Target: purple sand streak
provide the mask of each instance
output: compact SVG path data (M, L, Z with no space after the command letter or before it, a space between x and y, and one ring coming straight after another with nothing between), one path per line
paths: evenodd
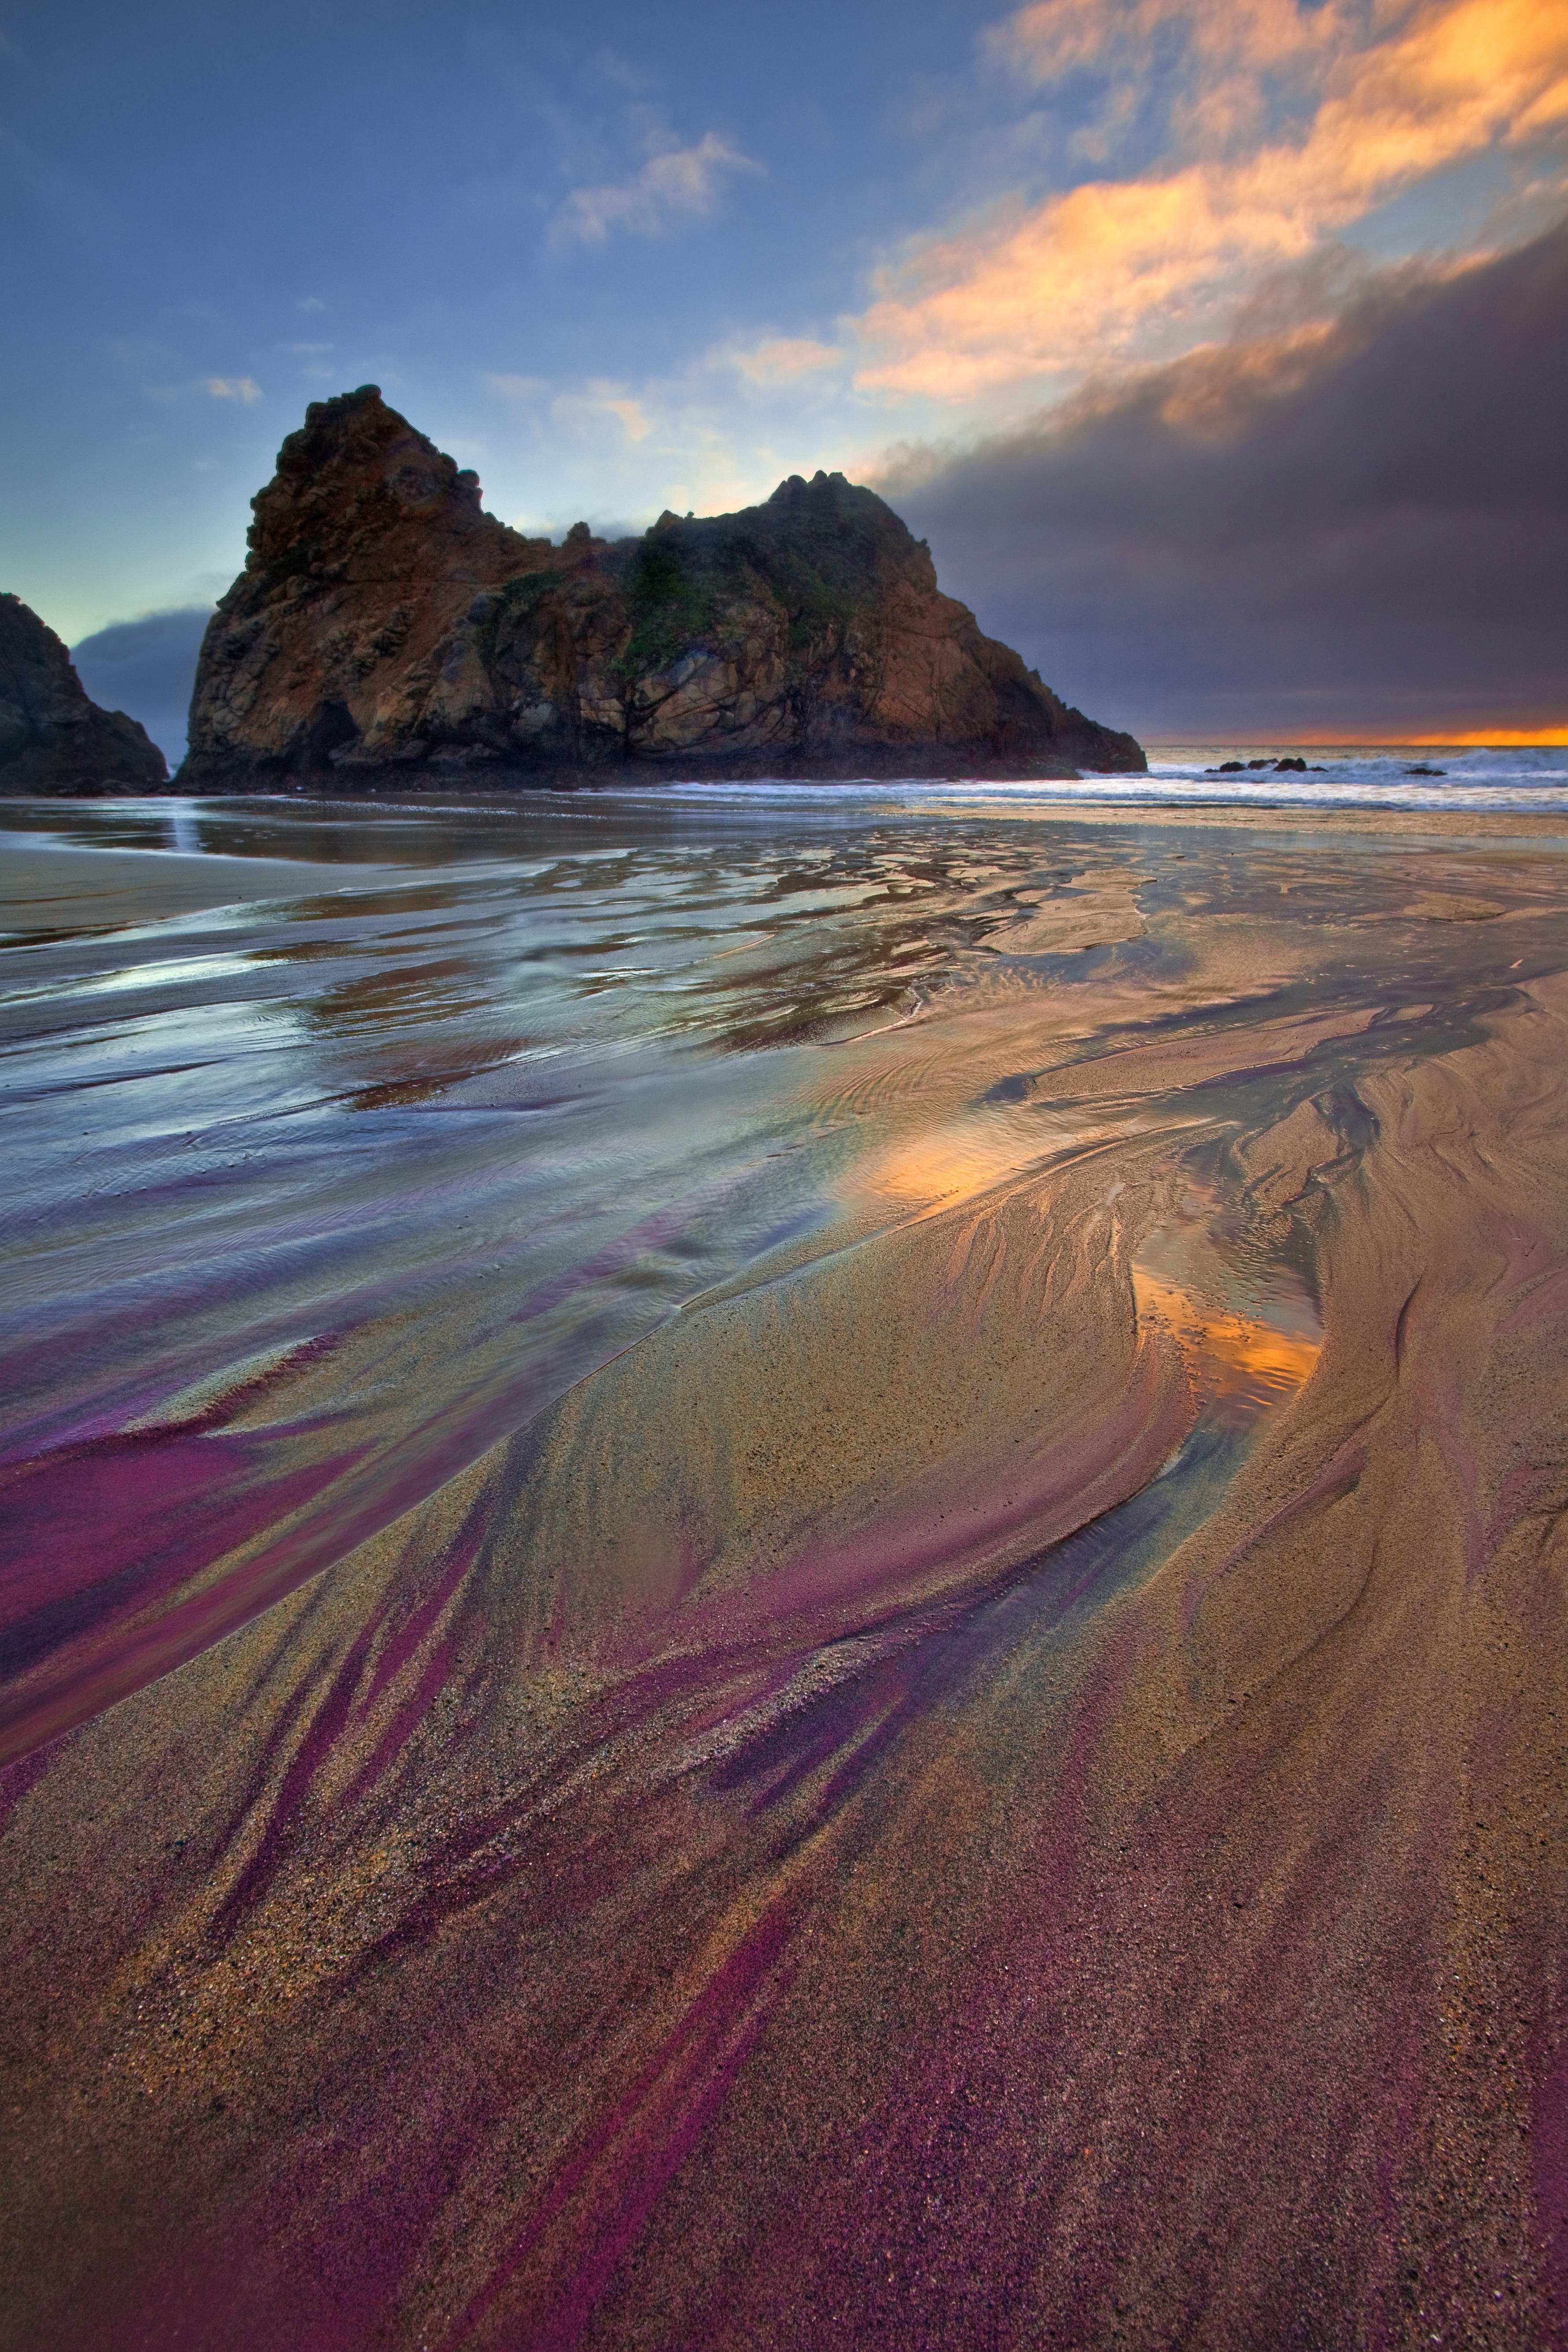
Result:
M579 2221L561 2263L568 2268L545 2309L528 2321L510 2321L500 2341L552 2347L577 2343L617 2259L637 2234L665 2185L690 2151L749 2052L760 2024L744 2010L728 2040L723 2018L703 2035L679 2071L674 2088L661 2089L657 2059L627 2097L558 2178L558 2192L540 2226L558 2218L591 2187L606 2216L596 2225L592 2214ZM354 2332L360 2322L340 2304L335 2325L317 2324L311 2341L348 2346L361 2339ZM665 2069L681 2060L694 2029L689 2021L668 2040L662 2060ZM492 2305L482 2296L454 2339L459 2343L480 2332ZM498 2297L540 2242L535 2229L494 2288ZM1077 1778L1082 1781L1082 1757L1093 1736L1092 1708L1080 1722L1071 1753L1079 1755ZM830 1799L848 1772L862 1774L868 1766L865 1744L835 1777ZM398 2266L384 2214L374 2216L388 2272ZM879 2328L863 2339L868 2342L916 2340ZM596 2158L610 2166L608 2180L591 2181ZM322 1748L323 1714L319 1714L310 1742ZM352 1710L340 1699L332 1722L339 1727ZM369 2288L353 2311L368 2308ZM620 2129L620 2150L606 2147ZM410 2223L416 2219L405 2201L402 2210Z
M1032 1487L999 1498L993 1488L963 1508L954 1505L936 1528L927 1516L886 1515L876 1531L833 1545L812 1546L771 1576L761 1590L734 1599L722 1598L671 1627L684 1641L700 1636L702 1646L758 1637L767 1630L795 1643L829 1637L849 1618L859 1630L876 1622L875 1595L925 1571L955 1567L972 1554L984 1554L1009 1538L1033 1537L1035 1546L1061 1539L1142 1486L1189 1432L1194 1412L1189 1395L1175 1388L1162 1397L1160 1369L1152 1349L1144 1353L1117 1414L1104 1417L1081 1436L1079 1454L1054 1454ZM627 1650L627 1664L640 1654Z
M782 1649L782 1629L764 1627L745 1641L676 1655L641 1668L584 1711L572 1745L554 1760L546 1780L531 1790L528 1820L531 1824L552 1787L562 1788L606 1742L656 1718L682 1698L695 1703L681 1716L681 1738L743 1712L788 1680L804 1659L834 1630L794 1628L795 1647ZM467 1822L445 1848L446 1875L410 1906L398 1924L370 1945L351 1973L362 1978L374 1959L426 1940L448 1921L528 1866L525 1851L488 1852L498 1838L521 1827L515 1799ZM999 1590L1034 1572L1037 1563L1027 1559L933 1607L929 1601L887 1606L876 1622L922 1639L954 1624ZM1052 1615L1063 1616L1097 1575L1091 1564L1055 1599ZM850 1784L843 1767L817 1806L825 1813ZM837 1703L852 1713L886 1703L866 1700L854 1685ZM825 1718L828 1754L843 1743L831 1698ZM870 1664L896 1669L897 1660L883 1658ZM707 1696L717 1689L727 1694L718 1705ZM863 1772L868 1748L850 1772ZM746 1677L739 1692L732 1686L735 1675ZM872 1747L884 1744L873 1730Z
M592 2184L607 2218L581 2223L588 2245L562 2258L577 2265L531 2322L513 2322L504 2340L553 2349L579 2342L595 2299L723 2097L762 2025L754 2008L703 2028L702 2011L726 1991L744 1952L726 1967L578 2153L564 2165L512 2254L465 2313L447 2341L455 2346L479 2332L493 2303L564 2211L586 2190L600 2159L610 2162L610 2178ZM879 1682L890 1672L897 1688L855 1692L829 1710L837 1719L828 1731L831 1748L848 1750L813 1806L813 1819L823 1821L858 1785L897 1737L921 1718L920 1694L909 1683L913 1661L885 1661ZM744 1971L742 1990L782 1950L792 1924L783 1908L775 1906L774 1930ZM1099 1717L1092 1705L1081 1721L1068 1763L1068 1783L1079 1785ZM701 2027L697 2047L681 2066L673 2089L663 2090L662 2080ZM1089 1579L1084 1574L1058 1597L1055 1613L1061 1614ZM787 1989L788 1972L775 1981L775 1995Z
M561 1343L532 1370L526 1397L509 1388L485 1402L457 1427L439 1421L395 1444L360 1445L332 1463L278 1474L269 1484L258 1474L268 1449L283 1450L277 1434L238 1436L177 1429L100 1439L16 1466L0 1483L9 1505L6 1545L0 1552L0 1590L35 1593L36 1631L58 1609L64 1637L49 1645L33 1675L0 1696L0 1762L9 1761L123 1697L253 1617L413 1507L532 1416L583 1371ZM733 1191L731 1182L706 1187L644 1218L612 1244L531 1292L509 1319L522 1324L631 1265L642 1252L668 1241ZM151 1627L135 1622L146 1609L310 1500L318 1506L307 1523L283 1534L203 1595L167 1606ZM180 1536L163 1549L128 1551L129 1537L105 1537L105 1528L124 1527L126 1498L147 1505L155 1529L163 1517L179 1521ZM214 1474L227 1456L235 1462L237 1491L218 1491ZM23 1627L0 1628L0 1659ZM191 1505L205 1498L209 1512L191 1524ZM27 1496L32 1508L16 1509L16 1495Z
M779 1900L726 1959L612 2110L557 2170L518 2239L445 2337L439 2352L455 2352L470 2339L549 2231L592 2183L608 2211L596 2227L592 2215L568 2241L564 2276L543 2292L552 2307L518 2326L509 2340L533 2352L562 2352L579 2341L594 2304L659 2196L720 2106L761 2028L760 2005L784 1954L795 1918L788 1897ZM608 2168L608 2181L593 2181L601 2164Z

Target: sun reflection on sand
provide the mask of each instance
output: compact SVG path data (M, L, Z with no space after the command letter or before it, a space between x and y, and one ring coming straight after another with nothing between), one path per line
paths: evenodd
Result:
M994 1112L958 1118L939 1128L896 1140L854 1171L855 1191L907 1208L949 1207L984 1192L1078 1139L1077 1123L1000 1118Z
M1191 1360L1196 1382L1210 1400L1231 1399L1259 1403L1280 1399L1302 1386L1317 1365L1321 1340L1306 1333L1234 1311L1218 1311L1173 1281L1134 1262L1132 1277L1141 1326L1157 1326L1176 1339Z

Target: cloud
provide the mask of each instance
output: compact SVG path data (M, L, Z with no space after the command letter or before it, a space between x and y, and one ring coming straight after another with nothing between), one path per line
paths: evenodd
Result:
M654 430L654 423L640 402L615 384L595 380L581 393L562 393L552 403L552 414L562 422L573 424L602 415L614 416L621 425L627 442L636 445L647 439Z
M237 401L247 405L260 400L263 396L259 386L248 376L236 378L212 377L204 380L204 388L213 398Z
M668 147L651 155L639 173L628 182L574 189L552 233L556 244L602 245L616 228L648 237L664 234L682 221L709 214L715 205L722 176L737 171L757 171L760 167L720 134L710 131L694 147Z
M771 386L837 365L846 356L840 347L805 338L776 338L763 341L749 351L733 351L725 355L745 380L758 387Z
M1162 37L1174 31L1209 72L1239 65L1266 70L1337 50L1347 37L1347 11L1333 0L1304 10L1292 0L1037 0L994 28L988 38L993 49L1041 84L1058 79L1068 72L1101 65L1108 55L1148 70Z
M319 313L325 310L326 304L321 298L311 295L297 298L294 307L302 313Z
M996 50L1043 88L1100 73L1136 113L1154 90L1167 89L1157 155L1133 174L1090 179L1031 204L1017 196L984 220L920 244L880 278L879 298L856 323L867 356L856 380L862 389L967 402L1029 380L1070 377L1110 360L1168 356L1221 330L1238 299L1267 274L1302 261L1388 201L1452 166L1556 135L1568 124L1568 10L1547 0L1438 0L1392 9L1280 0L1044 0L1020 12L994 37Z
M1568 378L1568 221L1507 256L1442 272L1411 264L1368 278L1329 322L1234 341L1087 389L1068 404L966 452L905 451L879 485L935 551L944 585L977 606L984 625L1019 645L1058 688L1102 717L1159 737L1521 729L1568 722L1568 437L1562 430L1563 385Z
M212 608L201 605L165 611L100 629L72 648L72 659L89 696L105 709L119 709L140 720L174 769L184 755L188 710L198 652Z
M605 44L597 48L593 59L594 68L605 79L627 91L640 94L658 88L658 77Z

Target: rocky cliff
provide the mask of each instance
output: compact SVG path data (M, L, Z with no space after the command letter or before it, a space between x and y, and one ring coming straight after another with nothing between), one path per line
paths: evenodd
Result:
M1065 706L1010 649L984 635L969 610L939 592L930 554L877 495L836 475L788 479L761 506L714 519L664 517L642 538L605 542L577 524L560 547L518 535L479 508L479 485L367 388L310 407L304 427L284 442L275 479L256 498L247 566L218 606L202 647L183 787L238 790L293 779L368 784L411 771L424 782L589 780L628 766L648 774L1070 774L1145 766L1139 745Z
M0 593L0 793L45 794L154 790L167 782L167 762L139 723L120 712L108 712L89 700L73 667L65 643L16 594Z

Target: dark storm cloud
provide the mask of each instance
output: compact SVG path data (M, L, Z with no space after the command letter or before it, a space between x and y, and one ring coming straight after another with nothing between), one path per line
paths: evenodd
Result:
M984 625L1022 647L1054 686L1099 717L1155 737L1561 724L1568 713L1568 222L1522 247L1446 280L1408 268L1369 282L1317 341L1278 334L1198 353L958 457L915 456L881 486L916 531L929 535L944 586L976 606Z
M88 695L101 707L121 710L141 722L166 756L172 772L184 755L188 710L199 646L211 613L209 607L190 607L158 613L135 621L112 625L82 640L72 650L72 659Z

